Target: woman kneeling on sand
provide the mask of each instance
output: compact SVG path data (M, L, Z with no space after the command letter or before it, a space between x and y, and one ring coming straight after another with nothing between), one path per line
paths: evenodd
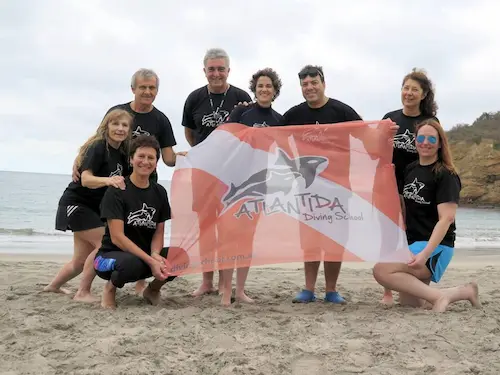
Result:
M473 306L479 307L478 288L476 283L440 290L430 287L430 280L438 284L453 256L455 236L455 218L461 187L460 179L454 167L448 143L444 131L436 120L427 120L417 125L415 132L416 147L419 159L405 167L403 195L406 209L406 231L412 258L408 264L396 263L380 263L375 265L373 273L377 282L383 287L400 292L400 304L418 307L432 306L433 311L444 312L449 304L462 300L469 300Z
M165 188L159 184L150 180L150 175L155 171L160 154L159 142L152 136L140 135L131 142L130 153L131 175L125 179L125 190L109 187L101 203L101 216L107 223L101 246L94 259L94 268L98 276L108 281L104 287L102 299L102 306L106 308L116 308L115 300L116 288L121 288L127 283L134 282L154 276L154 279L143 292L143 296L149 303L156 305L160 299L160 288L167 282L173 280L176 276L168 276L166 261L169 248L164 247L164 222L171 218L170 206Z

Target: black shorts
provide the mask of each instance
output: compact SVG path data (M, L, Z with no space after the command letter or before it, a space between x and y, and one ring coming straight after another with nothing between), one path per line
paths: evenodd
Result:
M57 211L55 229L57 230L64 231L69 230L73 232L77 232L97 228L104 227L104 223L101 219L99 213L86 206L80 205L59 205Z
M148 278L153 276L150 267L143 260L131 253L123 251L105 251L99 250L94 259L94 269L100 278L111 281L116 288L121 288L127 283L134 282ZM160 255L167 259L169 247L166 247L161 250ZM174 280L177 276L169 276L166 282Z

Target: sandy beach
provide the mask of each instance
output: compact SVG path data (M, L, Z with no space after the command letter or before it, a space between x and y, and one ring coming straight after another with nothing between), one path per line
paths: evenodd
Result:
M276 265L251 269L247 286L248 294L257 301L253 306L236 304L229 308L221 308L216 294L195 299L189 295L199 284L201 275L192 275L177 279L163 288L162 303L158 306L151 306L133 292L133 285L124 287L117 295L118 309L114 311L103 311L98 304L90 305L73 302L68 296L43 293L42 290L68 256L60 255L0 255L0 299L4 308L0 312L0 374L234 374L339 374L500 374L500 259L500 249L485 250L458 250L440 286L444 287L475 280L479 284L482 309L472 309L469 303L459 302L442 314L398 306L388 308L378 304L383 291L371 277L370 263L345 263L340 277L339 290L348 301L345 306L329 305L319 302L304 305L291 303L292 297L304 284L301 264ZM320 272L317 297L323 297L324 278ZM97 294L102 289L103 281L97 278L92 289ZM66 286L75 292L79 281L78 277Z

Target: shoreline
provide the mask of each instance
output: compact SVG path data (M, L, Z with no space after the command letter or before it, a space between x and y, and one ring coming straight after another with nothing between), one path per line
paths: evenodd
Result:
M495 248L463 248L455 249L455 254L448 268L465 269L476 269L490 266L495 267L500 265L500 248ZM15 262L30 263L36 262L51 263L64 263L69 261L72 257L72 253L51 253L47 252L35 253L0 253L0 262L17 263ZM290 263L284 263L255 266L250 268L294 269L303 269L303 263L299 262L292 262ZM351 269L368 269L373 268L374 262L343 262L342 268ZM196 275L196 273L189 273L184 276L192 275Z

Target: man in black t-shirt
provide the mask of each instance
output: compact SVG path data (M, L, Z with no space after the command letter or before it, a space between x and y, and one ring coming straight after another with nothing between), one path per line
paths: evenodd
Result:
M306 101L289 109L284 115L284 121L285 125L328 124L361 120L361 118L354 109L346 104L335 99L330 98L325 95L325 81L322 67L307 65L299 73L299 77L303 96ZM330 262L324 261L324 267L325 279L326 283L325 288L325 301L335 303L345 303L345 300L340 296L336 290L336 286L341 266L341 262ZM315 301L316 299L314 291L318 273L320 262L305 262L304 266L306 283L305 288L297 294L293 301L304 303ZM306 244L302 237L312 237L306 234L304 228L301 231L301 247L306 252L311 251L316 244ZM347 133L345 137L350 137Z
M212 132L216 127L225 122L227 118L235 106L240 102L246 102L250 103L252 100L247 92L235 86L228 84L227 80L230 70L230 62L229 57L225 51L221 49L215 48L207 51L204 58L204 70L208 83L190 93L187 98L184 107L182 124L185 128L185 133L186 139L192 147L205 140Z
M293 125L328 124L362 120L358 113L348 105L338 100L330 98L325 95L325 78L322 68L318 66L307 65L298 73L303 95L306 101L289 109L284 115L284 122L286 126ZM325 279L325 301L333 303L346 303L336 290L336 286L342 262L334 262L324 261ZM305 289L298 293L293 302L307 303L316 300L314 291L320 262L305 262L305 276L306 282ZM318 246L322 247L321 240L316 240L319 235L312 233L313 229L301 224L301 246L305 253L314 253ZM376 139L378 131L373 129L368 132L364 130L358 132L353 130L335 141L341 148L349 144L349 134L361 140L368 150L369 143ZM336 173L340 174L350 174L348 169L341 166L350 165L349 153L338 153L345 159L333 161L340 166ZM337 239L340 246L347 241L348 231L343 231L339 234L346 237ZM390 127L391 133L395 133L398 127L395 125ZM337 250L323 248L324 251L335 251ZM316 239L311 243L305 239ZM342 179L349 181L348 175ZM376 137L371 138L372 134Z
M235 106L241 102L252 102L249 94L243 90L226 82L230 71L230 58L224 50L218 48L214 48L207 51L204 58L204 71L208 84L196 89L188 95L184 107L182 124L185 128L186 139L190 145L194 146L202 142L220 125L224 123ZM197 296L216 291L213 287L213 272L204 272L202 285L192 295ZM200 239L200 252L212 252L217 240L215 233L211 234L205 229L204 235ZM193 198L193 210L199 212L203 210L206 203L204 192L195 191ZM203 221L212 219L205 210L203 217L199 214L200 228ZM193 178L193 188L197 186L196 178ZM219 273L219 285L221 285L221 278ZM214 210L213 217L218 213Z
M162 158L165 164L171 167L175 166L177 155L185 155L185 152L174 153L173 146L177 145L170 121L166 115L155 107L153 103L157 95L159 87L159 78L155 72L149 69L140 69L132 76L131 85L131 89L134 95L134 100L130 102L116 105L109 109L106 114L117 108L126 110L133 115L134 121L132 131L132 137L134 138L139 135L150 135L155 136L160 145ZM77 181L80 177L77 170L73 167L73 180ZM152 175L153 181L157 181L158 177L156 171Z

